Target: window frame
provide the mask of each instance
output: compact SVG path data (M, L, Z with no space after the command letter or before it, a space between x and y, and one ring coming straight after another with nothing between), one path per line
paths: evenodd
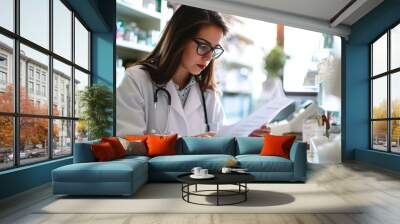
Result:
M14 19L14 32L0 26L0 34L8 38L12 39L14 47L12 53L13 61L11 69L14 80L14 87L13 112L4 112L0 111L0 116L9 117L13 118L13 166L0 168L0 172L25 166L41 163L52 160L56 160L68 157L73 156L75 139L75 130L76 122L80 118L75 116L75 108L71 107L71 115L61 116L53 115L53 64L54 59L71 67L71 90L72 94L71 105L75 104L75 69L87 75L89 80L88 86L91 86L93 81L91 64L92 66L91 56L92 42L91 44L92 31L80 16L72 8L65 0L59 0L67 9L71 11L71 17L69 22L71 23L71 59L67 59L53 51L53 31L54 33L53 24L54 19L53 16L53 0L47 0L49 4L49 48L47 49L20 35L20 0L13 0ZM21 44L48 56L48 75L45 89L45 93L48 98L48 111L46 115L21 113L20 108L20 68L21 63L20 48ZM48 156L37 162L21 164L20 153L20 118L42 118L47 119L48 127L47 143ZM53 156L53 124L58 120L71 122L71 153L67 155L57 156ZM88 32L88 70L75 63L75 18L81 23ZM36 80L36 69L33 70L33 79L31 80L28 70L31 66L27 62L26 82L33 81L34 85L39 82L42 86L41 71L39 74L39 80Z
M375 151L384 152L398 155L400 152L392 152L392 140L391 125L392 121L400 121L400 117L392 117L391 104L392 104L391 97L391 92L392 88L391 83L392 76L399 72L400 72L400 67L391 69L391 50L392 52L391 43L391 30L397 26L400 26L400 21L397 21L380 34L368 44L369 50L369 72L368 70L369 78L369 140L369 149ZM386 118L373 118L373 81L382 77L386 77L387 97L387 103L386 107L387 113ZM385 72L374 75L373 72L373 44L377 42L382 36L387 35L387 63ZM386 143L386 151L374 148L373 123L373 122L377 121L386 121L387 125L386 136L387 134Z

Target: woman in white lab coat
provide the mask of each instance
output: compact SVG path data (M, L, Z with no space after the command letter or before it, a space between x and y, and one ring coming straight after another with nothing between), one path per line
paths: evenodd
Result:
M214 62L224 51L221 42L228 30L220 14L216 12L182 5L174 14L166 26L162 36L155 48L146 58L140 61L134 66L127 69L124 77L117 89L117 135L122 136L130 134L146 134L150 133L167 134L177 133L182 136L214 136L224 119L224 112L219 97L214 77Z

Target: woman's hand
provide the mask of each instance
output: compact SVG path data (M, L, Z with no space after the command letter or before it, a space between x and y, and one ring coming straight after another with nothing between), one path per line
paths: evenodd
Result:
M266 135L269 135L271 132L271 128L267 126L265 124L263 125L258 129L253 130L249 135L249 137L262 137Z
M192 137L213 137L217 134L216 133L215 131L211 131L207 132L195 135Z

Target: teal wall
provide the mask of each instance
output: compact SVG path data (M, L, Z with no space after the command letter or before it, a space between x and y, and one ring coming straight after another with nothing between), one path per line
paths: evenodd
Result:
M370 103L369 94L369 48L368 44L393 25L400 22L400 0L385 0L385 1L361 19L351 27L352 30L349 39L343 43L345 57L342 61L344 86L343 95L344 96L343 109L344 123L342 156L344 160L355 160L393 170L399 170L400 164L400 157L395 155L369 150L369 133L370 128L369 119L369 107Z
M92 83L101 83L106 84L115 93L114 81L115 83L115 42L114 38L115 32L115 21L116 5L115 0L66 0L79 15L90 29L92 33L91 41L92 47L91 55L92 59L91 69L93 74L92 79ZM0 199L16 194L47 183L51 181L51 171L56 168L62 166L72 163L72 157L62 159L49 161L43 163L31 165L0 172ZM115 121L113 127L110 127L110 131L114 133Z
M97 6L100 12L104 19L106 27L106 32L100 31L92 32L92 53L91 51L92 59L92 67L93 77L92 79L93 83L100 83L108 86L113 93L113 97L114 101L113 105L113 118L112 116L113 124L109 130L110 134L115 136L116 120L115 118L116 114L116 108L115 104L116 100L115 96L116 88L114 84L116 79L115 69L116 53L115 41L116 17L116 5L115 0L111 0L107 1L101 1Z
M26 166L0 172L0 184L1 188L0 193L0 199L22 192L41 185L48 183L51 179L51 171L56 168L62 166L67 165L72 163L72 157L57 160L49 161L43 163Z

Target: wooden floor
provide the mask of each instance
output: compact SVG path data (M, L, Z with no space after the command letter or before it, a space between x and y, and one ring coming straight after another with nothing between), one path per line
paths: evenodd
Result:
M40 187L31 191L0 202L0 223L4 223L8 224L15 223L41 224L58 223L86 223L127 224L131 223L144 224L155 224L159 223L164 224L198 224L217 224L222 223L235 224L244 223L248 224L259 223L302 223L306 224L321 223L359 223L400 224L400 174L394 173L360 164L356 163L347 163L338 165L311 165L308 175L308 183L316 183L333 192L345 200L351 202L351 201L362 202L367 205L363 208L361 213L353 214L247 214L144 214L34 214L35 209L55 199L51 192L49 185Z

